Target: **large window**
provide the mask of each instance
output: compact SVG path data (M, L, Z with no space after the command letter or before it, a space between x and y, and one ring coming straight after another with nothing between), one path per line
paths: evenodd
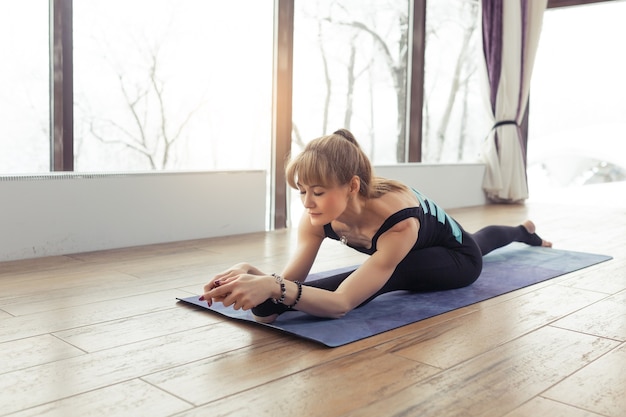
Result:
M49 172L50 167L48 59L49 54L48 15L48 0L3 1L0 16L0 125L0 174Z
M72 147L55 146L55 162L59 153L74 164L74 171L220 170L239 169L270 169L272 139L298 153L307 141L343 126L352 130L375 165L401 163L418 158L415 149L419 142L423 162L475 162L490 125L481 87L484 76L481 45L480 2L473 0L279 0L208 1L204 0L22 0L3 2L0 26L0 174L46 172L51 168L50 103L62 103L73 110L73 133L58 128ZM619 18L625 14L625 1L609 1L594 5L547 10L531 90L529 148L529 179L531 190L550 183L585 183L626 178L623 115L625 111L623 74L626 69L619 42L626 34ZM283 91L273 93L275 6L283 17L290 14L294 5L293 67L286 70L294 79ZM50 68L59 66L58 58L51 64L50 33L60 28L73 27L73 36L62 51L71 51L73 64L63 68L63 82L73 88L51 98ZM293 130L290 138L286 128L273 136L273 101L289 102L292 107L281 110L292 115ZM73 11L50 28L49 8L60 4ZM575 163L561 163L566 153L579 152ZM290 22L287 18L280 26L282 35L290 36ZM279 47L279 56L291 58L289 47ZM54 137L54 144L68 144Z
M490 128L490 122L481 86L481 79L484 75L480 18L481 14L480 2L469 0L439 0L427 2L426 35L423 120L422 131L422 162L477 162L481 145Z
M74 139L76 171L197 170L266 169L269 164L271 139L273 0L257 0L208 2L204 0L92 0L88 1L74 0Z
M528 145L528 178L531 197L538 197L557 188L605 182L626 180L626 62L626 55L622 52L626 31L623 22L626 15L626 1L611 1L590 5L550 9L545 12L542 32L534 68L530 96L530 111Z
M404 150L406 143L406 107L409 40L409 0L342 0L338 1L320 0L316 1L296 1L294 24L294 36L293 153L298 152L306 142L314 138L331 133L340 127L350 129L374 163L393 163L405 161Z
M90 0L74 0L71 19L73 27L73 98L73 125L74 171L128 171L194 169L246 169L267 167L271 141L273 0L246 0L242 2L208 2L201 0ZM487 129L478 83L480 54L479 2L444 0L427 3L425 80L416 79L412 82L424 85L423 126L407 119L408 93L411 65L424 65L420 57L412 56L411 7L426 4L407 0L320 0L316 1L295 1L293 68L293 152L300 150L306 141L341 127L352 129L375 164L406 163L409 129L422 129L423 160L427 162L450 162L474 160ZM47 170L49 158L47 53L48 39L47 1L7 2L10 13L2 13L3 50L9 58L3 65L3 115L15 129L2 138L3 148L0 171L9 172Z

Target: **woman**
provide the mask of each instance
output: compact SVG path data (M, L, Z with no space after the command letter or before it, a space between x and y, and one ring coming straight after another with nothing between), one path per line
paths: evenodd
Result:
M482 269L482 256L497 248L516 241L535 246L552 246L535 234L535 226L530 220L519 226L490 226L472 234L468 233L452 218L426 197L399 182L373 176L371 163L349 131L342 128L331 135L321 137L308 143L303 152L287 165L286 177L290 186L299 190L305 210L299 224L297 251L281 274L267 274L247 263L241 263L216 276L205 286L202 298L208 302L219 301L236 309L252 310L256 320L270 323L283 311L295 309L315 316L337 318L381 294L395 290L434 291L458 288L469 285L477 279ZM368 259L354 271L304 284L323 240L328 237L340 241L356 250L370 255Z

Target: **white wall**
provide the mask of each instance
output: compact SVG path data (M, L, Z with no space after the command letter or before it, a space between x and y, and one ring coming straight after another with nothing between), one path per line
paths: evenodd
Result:
M231 172L201 172L126 174L92 174L54 173L37 176L20 176L0 177L0 261L66 254L192 239L222 236L263 231L266 226L266 173L262 171L235 171ZM445 209L479 205L487 203L481 187L485 168L483 164L405 164L374 167L377 175L397 179L417 189Z
M447 209L482 205L488 202L482 188L482 184L485 171L485 164L432 164L410 163L412 164L378 166L374 167L376 175L401 181L407 185L416 189L443 208Z
M234 172L201 172L122 174L90 174L56 173L37 176L0 177L0 261L83 252L148 244L265 231L266 215L266 175L264 171L238 171Z

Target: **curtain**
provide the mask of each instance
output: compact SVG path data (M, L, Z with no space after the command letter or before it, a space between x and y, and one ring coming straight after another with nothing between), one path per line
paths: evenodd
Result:
M482 15L483 47L486 71L486 93L493 121L492 128L483 144L482 157L486 167L483 189L490 200L498 202L519 202L528 198L528 190L526 174L526 151L521 132L520 124L527 107L530 81L544 14L548 0L482 0Z

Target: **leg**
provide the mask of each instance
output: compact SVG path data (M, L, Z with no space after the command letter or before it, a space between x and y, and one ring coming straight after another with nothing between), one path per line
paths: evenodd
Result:
M380 295L389 292L400 290L419 292L441 291L465 287L472 284L479 276L482 270L482 256L478 247L471 237L464 234L464 245L454 250L439 246L426 248L411 252L407 256L398 266L388 281L380 290L359 306L364 305Z
M478 231L472 235L474 239L480 247L483 256L496 249L507 245L513 242L521 242L533 246L537 246L552 247L552 243L545 241L535 233L535 225L529 219L522 224L516 227L508 226L488 226Z

